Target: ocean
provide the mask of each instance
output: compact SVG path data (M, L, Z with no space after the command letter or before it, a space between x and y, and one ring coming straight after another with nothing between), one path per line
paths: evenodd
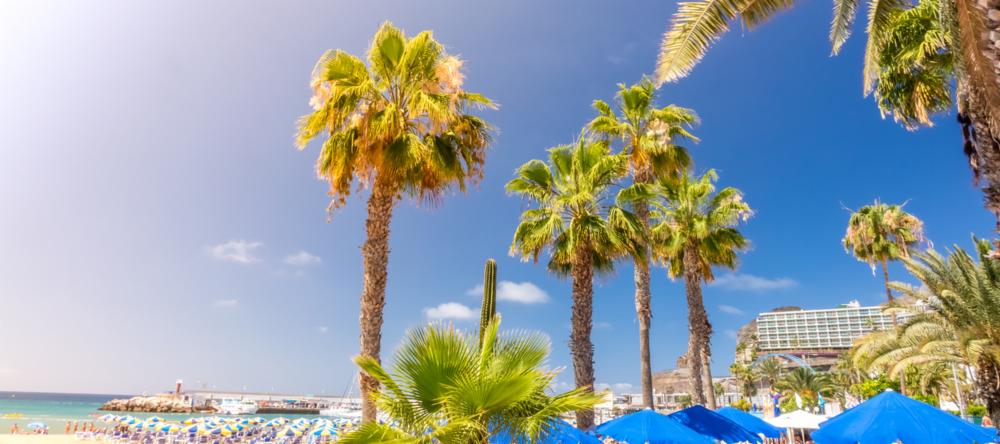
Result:
M134 395L44 393L30 392L8 392L0 391L0 434L8 434L15 423L23 431L28 423L39 422L44 423L49 429L49 434L60 434L65 432L66 424L91 422L99 428L109 426L99 421L98 417L107 413L98 410L101 405L112 399L129 398ZM123 415L127 414L142 419L157 416L169 421L179 421L194 415L189 414L166 414L119 412L109 412ZM269 418L281 416L264 414L255 416ZM294 415L311 418L317 415Z

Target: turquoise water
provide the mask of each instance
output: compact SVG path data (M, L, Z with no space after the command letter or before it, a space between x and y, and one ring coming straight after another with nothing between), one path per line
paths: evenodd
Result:
M51 393L9 392L0 391L0 434L10 433L11 427L16 423L21 430L25 429L26 425L33 422L41 422L47 425L51 434L60 434L65 432L67 422L92 422L98 427L104 427L108 425L99 421L98 417L107 413L98 410L101 405L111 399L132 397L128 395L74 394ZM191 414L168 414L111 412L118 414L128 414L138 418L157 416L173 421L179 421L192 416ZM267 418L277 417L282 415L252 415ZM314 417L317 415L295 415L295 417ZM11 417L17 413L21 416Z

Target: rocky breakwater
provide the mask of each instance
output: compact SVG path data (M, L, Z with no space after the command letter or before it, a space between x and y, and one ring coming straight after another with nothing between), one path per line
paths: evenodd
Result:
M192 407L190 402L185 402L181 397L167 396L160 396L144 397L139 396L127 399L114 399L107 402L99 408L103 411L138 412L163 413L192 413L199 410Z

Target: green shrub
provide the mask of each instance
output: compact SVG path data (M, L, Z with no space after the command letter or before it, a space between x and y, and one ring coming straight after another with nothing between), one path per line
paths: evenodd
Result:
M745 412L749 412L752 407L751 403L745 399L740 399L731 404L731 407L741 410Z
M967 413L972 416L987 416L987 409L984 405L974 404L967 407Z

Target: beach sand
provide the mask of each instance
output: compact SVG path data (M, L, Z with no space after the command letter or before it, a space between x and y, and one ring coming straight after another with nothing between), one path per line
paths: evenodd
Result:
M74 435L59 434L51 435L39 435L21 434L17 435L7 434L0 434L0 444L78 444L88 442L99 442L101 441L86 440L88 441L77 440Z

